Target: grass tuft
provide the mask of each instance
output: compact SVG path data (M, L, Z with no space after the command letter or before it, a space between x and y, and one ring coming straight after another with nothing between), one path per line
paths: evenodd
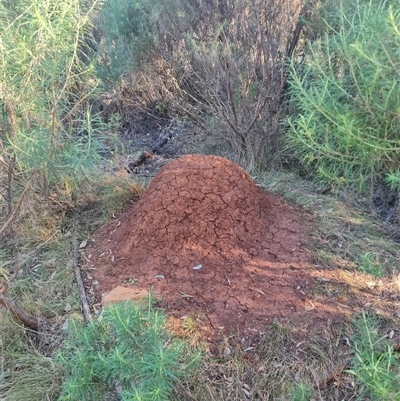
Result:
M398 260L400 256L400 249L396 240L395 227L388 227L384 221L379 221L362 206L339 201L336 197L345 197L345 193L323 195L319 193L320 189L316 184L302 179L296 174L283 171L259 173L256 178L261 187L284 196L292 205L303 207L298 213L303 213L304 219L310 221L310 240L307 247L312 250L315 264L334 269L358 271L374 275L376 277L391 277L398 269Z
M383 321L376 316L369 315L364 312L355 321L358 331L354 338L354 346L355 356L353 360L352 367L348 372L353 375L360 390L364 396L369 396L371 400L381 400L394 401L400 399L400 357L394 352L393 345L388 342L388 336L380 334L380 326Z

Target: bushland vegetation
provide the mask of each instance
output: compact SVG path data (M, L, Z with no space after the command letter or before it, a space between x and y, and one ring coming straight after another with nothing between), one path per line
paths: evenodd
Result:
M289 329L276 323L269 328L273 337L262 342L252 364L238 344L227 357L222 349L220 360L206 360L185 375L189 355L197 361L199 355L178 344L165 331L164 316L149 303L147 309L112 308L101 320L82 325L78 322L80 309L73 270L76 259L70 251L92 229L142 190L132 179L114 178L107 170L119 145L115 135L127 112L191 120L220 146L218 151L260 176L275 177L265 186L315 203L315 196L306 195L297 186L310 187L297 174L337 190L352 191L355 197L367 197L370 205L397 228L400 185L399 149L400 99L400 4L398 0L348 0L322 1L284 0L13 0L0 3L0 304L16 314L13 318L3 306L0 310L0 395L8 400L107 399L145 400L168 399L250 399L250 390L242 385L242 376L252 376L254 399L285 399L296 400L353 398L394 400L399 398L399 360L396 348L386 340L395 334L382 334L388 322L372 313L361 315L355 322L312 341L304 362L284 356L286 347L293 346ZM344 261L364 273L395 283L399 273L394 266L398 248L375 231L380 240L361 243L365 221L357 219L357 235L347 240L335 231L342 244L338 248L326 233L322 248L316 251L318 261L340 269ZM351 344L351 357L340 369L335 389L323 373L333 364L335 343L344 338ZM334 220L331 203L328 213L320 218L334 227L342 225L343 215ZM284 168L296 173L296 182L273 174ZM141 335L140 359L129 352ZM101 104L105 97L114 104ZM141 377L139 385L130 376Z
M399 184L399 154L400 91L399 70L400 61L398 51L400 43L400 15L399 4L395 2L374 0L370 1L338 1L322 9L319 17L320 35L306 47L301 65L294 57L291 61L290 97L293 109L287 121L287 148L297 159L320 179L337 187L353 188L360 193L368 193L372 202L378 190L382 188L388 201L398 202Z
M139 91L141 101L147 100L147 104L157 104L162 107L193 119L211 136L220 136L229 146L229 153L233 159L251 169L270 166L280 160L279 152L283 139L280 121L282 115L286 82L288 73L287 60L293 56L301 39L302 18L308 13L309 8L300 1L273 0L239 1L193 1L135 2L121 0L109 3L99 20L104 24L100 66L102 71L123 85L131 85ZM125 17L131 13L135 15L135 24L125 24ZM114 21L123 21L116 30L114 25L109 26L109 13ZM121 43L122 47L115 47L115 43Z
M52 1L22 1L4 2L0 5L1 32L0 49L1 54L0 67L1 82L0 117L0 150L1 232L4 245L1 250L3 263L0 267L2 293L6 292L9 283L16 278L23 263L19 254L21 249L28 244L33 245L45 230L39 229L36 235L27 238L26 227L40 224L34 217L44 213L50 216L49 209L42 208L46 203L66 207L72 206L75 200L75 191L88 171L101 161L106 128L99 115L92 112L91 101L98 92L99 82L95 75L91 58L90 33L92 29L91 16L98 3L72 0L60 3ZM23 313L19 306L4 297L0 302L19 314L25 322L35 326L35 319Z

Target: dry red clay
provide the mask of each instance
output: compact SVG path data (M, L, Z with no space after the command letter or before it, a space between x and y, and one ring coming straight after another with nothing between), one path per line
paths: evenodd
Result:
M326 317L338 310L329 307L317 308L310 298L314 280L309 274L310 254L303 246L306 239L306 225L300 211L292 208L279 197L268 193L257 187L244 170L224 158L213 156L186 155L166 165L158 174L136 204L123 212L96 233L86 251L87 262L85 267L97 300L118 285L148 290L155 294L170 315L178 319L193 315L201 321L207 336L213 337L218 330L248 336L263 332L275 318L301 318Z

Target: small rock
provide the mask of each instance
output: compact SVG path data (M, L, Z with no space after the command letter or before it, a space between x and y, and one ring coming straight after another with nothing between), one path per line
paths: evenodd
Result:
M102 302L103 306L112 303L125 301L132 300L142 300L148 297L149 295L148 291L145 290L129 288L121 286L117 286L107 294L103 295Z

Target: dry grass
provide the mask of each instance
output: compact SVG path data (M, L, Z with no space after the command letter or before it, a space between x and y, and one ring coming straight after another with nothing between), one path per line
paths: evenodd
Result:
M37 347L34 340L35 335L31 333L27 332L26 328L16 325L11 318L4 313L4 311L0 311L0 319L1 323L0 334L0 348L1 368L0 393L3 400L12 401L53 400L57 400L61 387L63 373L56 361ZM43 332L42 337L46 337L51 339L51 335L45 336Z
M329 321L315 329L310 338L305 339L302 331L289 321L273 323L256 348L245 350L238 339L226 338L221 342L214 358L210 357L206 358L198 374L188 382L182 383L179 393L179 399L184 400L288 400L294 400L300 389L311 389L316 400L329 400L350 399L349 394L353 391L349 375L344 372L350 358L349 348L344 339L351 335L351 326L345 323L336 326Z

